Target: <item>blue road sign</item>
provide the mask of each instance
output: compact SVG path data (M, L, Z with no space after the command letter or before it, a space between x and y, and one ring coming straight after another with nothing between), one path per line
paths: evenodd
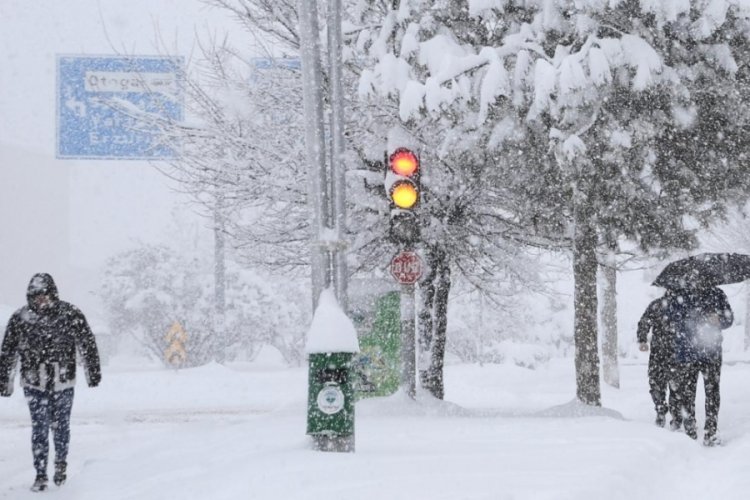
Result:
M291 70L301 70L301 60L298 58L282 58L254 58L252 59L255 69L263 70L276 69L281 68Z
M183 115L183 94L182 89L183 59L178 57L110 56L65 56L57 58L57 157L65 159L79 158L88 159L172 159L178 155L169 145L163 144L155 125L149 125L146 116L181 122Z

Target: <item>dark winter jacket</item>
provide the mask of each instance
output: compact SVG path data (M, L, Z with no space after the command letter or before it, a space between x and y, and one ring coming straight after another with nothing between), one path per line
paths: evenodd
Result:
M703 289L683 290L678 295L678 300L674 301L670 313L670 318L674 322L676 330L675 341L675 361L679 363L706 362L713 362L720 361L722 356L722 342L723 338L721 330L728 328L733 322L733 314L726 295L721 289L715 287Z
M28 388L47 389L58 391L71 387L75 384L76 370L76 350L80 355L84 367L88 384L93 387L99 384L101 377L99 355L94 336L82 312L72 304L59 300L57 288L50 274L43 273L33 276L27 291L27 305L16 311L9 320L0 350L0 395L7 396L12 395L15 370L20 359L21 385ZM45 294L51 301L41 308L34 299Z
M670 322L670 313L671 301L676 298L668 291L664 296L653 300L646 309L638 322L637 331L637 341L640 343L647 343L649 330L652 334L651 343L651 356L663 360L671 360L674 352L674 343L675 331L673 326Z

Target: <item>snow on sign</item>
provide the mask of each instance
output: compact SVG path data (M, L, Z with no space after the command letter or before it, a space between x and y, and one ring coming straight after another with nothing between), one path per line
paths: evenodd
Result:
M176 156L173 150L159 141L159 135L135 116L139 113L172 120L182 120L183 112L181 75L183 71L183 59L178 57L144 56L66 56L57 57L57 157L64 159L170 159Z
M253 58L252 61L254 67L258 70L265 70L278 69L280 68L290 70L301 70L301 60L298 58Z
M423 270L422 260L416 253L408 251L403 251L392 258L390 269L393 276L400 284L414 284L421 278Z

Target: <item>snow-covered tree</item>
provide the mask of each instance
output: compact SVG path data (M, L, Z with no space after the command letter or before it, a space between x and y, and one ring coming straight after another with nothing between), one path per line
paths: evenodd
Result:
M701 248L706 251L713 252L729 252L750 254L750 220L748 216L749 204L742 206L730 211L724 221L711 227L708 231L701 233ZM744 350L750 350L750 283L746 282L744 286L745 290L745 315L743 319L744 329Z
M745 3L733 1L679 1L651 2L590 0L501 0L457 2L442 0L404 0L387 6L380 2L364 2L363 17L381 17L361 33L359 43L371 59L359 82L361 95L397 103L401 123L427 144L436 164L453 173L458 165L470 165L453 189L430 178L430 195L453 199L494 194L493 215L515 229L520 243L538 237L572 239L575 283L575 326L577 397L587 404L600 405L596 310L597 249L602 242L616 243L621 236L638 242L642 248L692 246L695 227L684 224L690 214L699 224L722 212L724 200L732 189L743 189L747 182L739 128L730 121L736 110L737 40L744 40L749 12ZM487 243L495 246L512 233L488 232ZM434 240L449 241L444 233Z
M168 331L177 322L188 335L183 345L187 354L184 366L198 366L215 359L217 349L223 349L225 359L252 359L264 344L276 347L289 364L299 364L302 360L305 326L309 321L309 308L302 288L296 283L241 269L232 265L228 266L227 275L225 325L227 339L218 339L214 329L213 276L211 259L202 258L161 246L149 246L125 252L114 257L107 263L102 291L102 297L111 331L132 336L142 344L151 357L167 363L165 352L169 346Z
M495 299L534 282L534 266L522 247L573 248L576 295L575 333L578 398L590 404L600 404L596 316L596 250L615 248L623 238L636 241L643 249L692 246L694 228L721 213L727 192L745 189L744 154L739 147L743 116L736 84L748 10L736 1L670 2L531 0L468 1L406 0L400 2L352 1L346 3L346 45L348 176L351 262L354 272L381 269L394 248L384 241L388 220L381 161L388 134L399 128L420 145L423 166L422 248L430 269L421 287L420 340L432 356L422 383L441 398L448 294L455 275ZM247 86L246 73L227 79L227 57L237 61L238 52L222 49L207 57L219 78L213 87L195 86L196 119L175 129L175 135L188 139L181 173L202 190L212 182L237 203L228 231L253 260L263 256L283 265L307 265L308 211L301 167L302 152L299 78L294 71L284 73L292 85ZM234 11L259 41L293 56L299 50L295 1L223 0L210 2ZM266 126L258 109L291 114L292 124ZM352 97L354 77L359 100Z
M282 67L278 73L262 71L260 80L242 68L243 54L220 43L208 43L204 51L206 70L189 72L186 79L189 119L184 123L163 124L165 139L181 142L182 156L169 173L206 205L208 215L213 215L220 204L229 242L239 249L247 262L306 269L308 262L309 206L305 190L302 141L301 92L299 73L294 67ZM513 264L521 258L514 240L523 236L498 203L505 198L497 190L490 192L476 174L471 157L451 159L447 175L440 174L443 162L426 150L425 160L435 181L427 185L423 204L427 209L424 251L432 271L423 284L423 336L432 353L432 366L428 371L437 395L442 395L442 364L451 269L474 286L482 288L492 298L502 297L530 278L532 266ZM348 252L352 273L381 273L396 247L387 241L388 209L384 190L382 157L388 133L398 121L398 109L390 102L355 99L363 55L357 41L362 27L353 23L359 13L354 2L347 2L345 73L347 108L347 171L350 228ZM272 44L275 52L294 56L300 50L294 2L268 2L252 0L229 0L208 2L232 11L258 42ZM453 198L430 193L441 193L440 182L447 190L460 179L463 188ZM283 116L281 123L267 123L271 116Z
M202 59L194 61L184 77L186 121L159 122L163 139L180 152L180 157L162 170L179 183L180 189L191 195L208 219L212 219L234 249L238 258L251 265L268 265L276 268L297 269L306 267L304 232L307 226L304 154L302 141L303 127L299 110L301 103L299 65L282 57L277 61L240 58L227 43L210 40L203 47Z

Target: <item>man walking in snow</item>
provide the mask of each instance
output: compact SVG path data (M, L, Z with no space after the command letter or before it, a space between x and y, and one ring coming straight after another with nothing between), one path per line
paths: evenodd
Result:
M684 416L685 432L693 439L697 439L695 408L696 391L699 374L703 374L705 397L705 410L704 445L712 446L718 443L717 431L720 400L720 379L722 360L722 330L728 328L733 323L733 314L725 293L716 287L683 291L675 305L675 309L671 315L676 324L675 351L678 397L681 412Z
M15 312L9 320L0 350L0 396L12 396L16 367L20 359L21 383L30 410L32 425L32 451L36 478L31 490L40 491L47 489L47 469L49 445L49 429L53 430L55 453L55 468L53 480L59 486L66 481L67 456L70 436L70 416L73 402L76 371L76 350L80 353L89 387L96 387L101 379L99 356L94 336L82 312L71 304L60 300L56 286L50 274L40 273L33 276L27 289L27 304Z
M644 312L638 323L637 332L637 339L640 351L649 351L648 334L651 330L651 346L648 367L649 392L653 401L656 413L656 425L664 428L667 409L671 415L670 427L674 430L679 428L682 420L677 403L677 396L671 383L675 376L675 369L673 365L675 331L669 316L671 302L676 297L668 290L663 296L652 301Z

